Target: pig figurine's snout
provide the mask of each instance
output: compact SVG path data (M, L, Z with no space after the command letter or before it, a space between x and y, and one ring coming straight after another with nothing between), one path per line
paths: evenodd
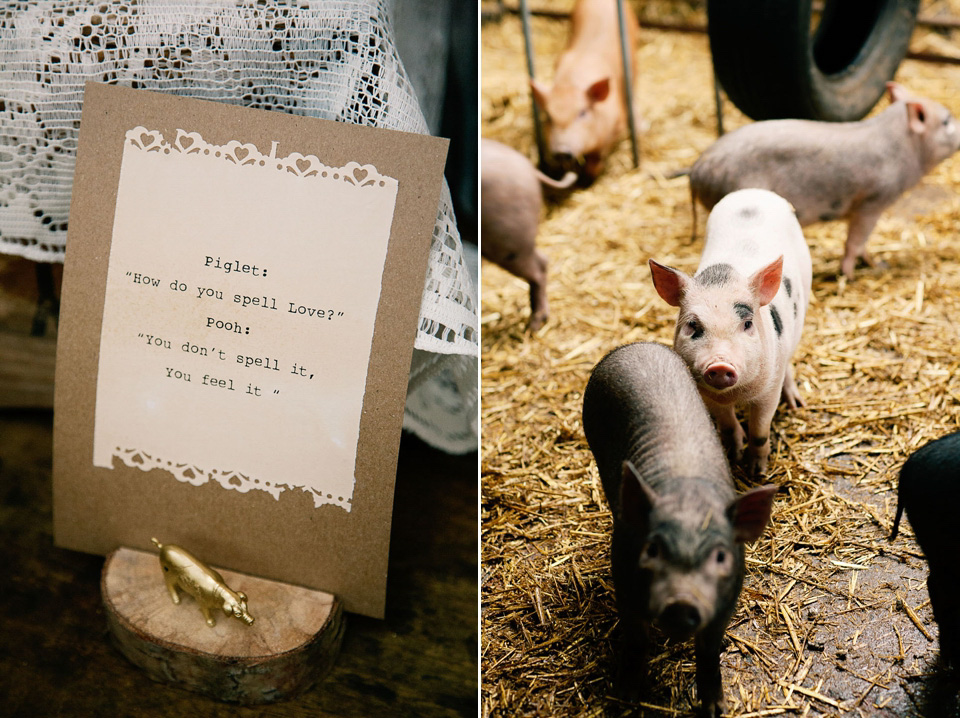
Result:
M738 380L738 374L735 368L729 364L721 362L716 362L707 367L703 374L704 380L709 386L719 390L730 388L736 384Z
M234 604L232 608L232 613L234 617L240 620L247 625L252 625L255 619L248 613L247 604L247 596L242 592L238 591L236 594L239 599L239 603ZM229 602L225 604L225 612L228 613L227 609Z

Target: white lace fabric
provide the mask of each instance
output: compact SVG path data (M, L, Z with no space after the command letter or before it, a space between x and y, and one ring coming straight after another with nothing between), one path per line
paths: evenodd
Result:
M428 128L393 42L386 0L253 0L217 1L137 0L94 2L75 0L38 0L5 3L0 14L0 252L43 262L63 262L68 234L67 227L84 83L91 80L251 107L357 124L425 134ZM443 188L421 303L405 426L436 447L457 453L476 448L478 321L476 287L466 267L447 186ZM474 436L465 438L464 427L472 425Z

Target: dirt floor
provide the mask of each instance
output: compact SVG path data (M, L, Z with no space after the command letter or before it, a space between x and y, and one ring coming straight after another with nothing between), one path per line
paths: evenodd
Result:
M774 419L770 480L786 487L776 500L772 524L747 553L748 576L721 660L729 716L812 715L911 716L960 715L956 684L937 667L937 631L925 588L926 566L908 523L894 542L887 541L896 507L897 473L905 458L923 444L960 428L960 241L960 155L954 155L883 215L867 246L889 269L858 268L854 282L837 279L847 226L836 221L805 228L814 263L813 294L793 368L807 407L792 411L781 405ZM688 715L696 705L692 644L662 644L650 667L655 689L638 708L611 695L618 637L608 554L611 519L581 426L582 391L595 362L617 345L645 339L671 344L676 311L656 296L646 264L649 257L692 273L697 266L702 240L691 242L687 179L666 179L673 170L689 166L716 137L712 72L705 34L642 29L638 54L641 103L646 130L641 139L641 168L633 169L628 141L622 143L596 185L547 204L537 243L548 256L551 318L535 336L524 331L529 312L527 284L489 263L482 266L482 712L484 716ZM482 133L535 157L520 20L509 14L482 26ZM960 66L906 60L895 79L960 114ZM533 18L537 75L548 80L567 31L563 19ZM913 44L949 50L954 38L917 29ZM724 117L728 131L749 121L727 102ZM700 211L698 235L702 238L706 212ZM738 470L738 489L751 485Z

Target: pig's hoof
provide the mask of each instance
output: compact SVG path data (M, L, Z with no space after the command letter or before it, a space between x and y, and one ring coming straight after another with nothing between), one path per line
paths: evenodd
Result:
M751 450L747 454L746 469L748 475L755 477L766 475L768 468L768 456L763 456L758 454Z
M724 710L724 705L722 700L719 701L705 702L701 705L697 715L701 718L721 718Z
M790 389L785 388L783 389L781 398L791 409L795 409L799 407L805 407L806 405L795 386Z
M744 449L743 439L745 435L741 427L738 424L736 427L728 429L721 429L720 434L721 442L726 451L728 460L732 464L740 462L743 457Z
M645 693L642 686L635 682L620 681L614 691L614 696L618 699L627 703L635 704L641 701Z
M649 692L649 681L645 674L645 671L639 670L634 665L628 666L621 665L615 680L613 688L613 694L617 699L629 703L636 703L642 700Z
M841 274L845 277L847 281L853 281L854 277L855 258L851 258L845 257L841 263Z
M537 314L531 316L527 328L531 334L536 333L545 323L548 317L546 314L541 315Z
M732 466L736 465L741 463L744 457L744 452L741 447L741 449L728 449L727 454L728 463Z
M636 703L643 699L649 692L650 684L645 662L637 657L632 650L626 650L620 658L618 669L614 680L612 693L616 698L629 703Z

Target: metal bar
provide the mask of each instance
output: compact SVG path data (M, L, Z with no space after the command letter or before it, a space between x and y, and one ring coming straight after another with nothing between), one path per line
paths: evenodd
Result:
M531 81L535 78L532 41L532 33L530 19L530 11L526 0L520 0L520 12L522 20L528 75ZM546 151L539 109L531 88L531 101L535 140L537 148L539 161L543 163L546 159Z
M617 0L617 6L619 27L621 58L623 66L624 87L628 124L631 141L632 156L634 168L639 168L639 144L634 113L633 88L633 73L631 68L630 55L632 48L629 48L625 14L623 4L625 0Z

